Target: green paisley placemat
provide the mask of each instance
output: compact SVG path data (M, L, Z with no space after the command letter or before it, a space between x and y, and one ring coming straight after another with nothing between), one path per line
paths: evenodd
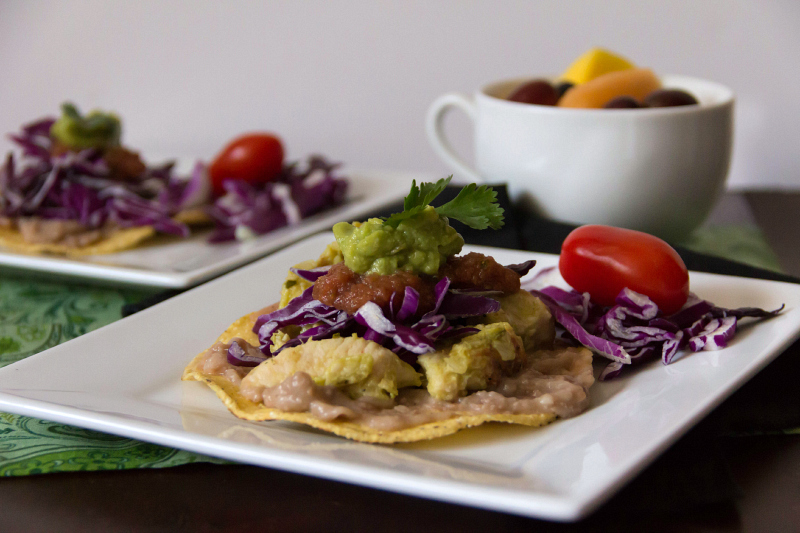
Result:
M161 468L196 462L208 462L225 463L226 461L197 454L79 428L22 416L0 413L0 477L78 471L117 470L135 468Z
M120 319L122 306L153 295L156 291L92 287L71 282L32 280L0 271L0 366L7 365ZM77 471L167 467L196 462L228 463L219 459L29 417L0 413L0 476L12 476ZM703 228L682 245L697 251L707 253L765 268L780 270L775 255L766 243L758 228L750 226Z
M108 324L121 318L120 311L124 304L141 300L153 292L91 287L60 282L32 281L13 276L0 274L0 366L4 366ZM89 430L7 413L0 413L0 477L60 472L167 467L196 462L226 463L219 459Z

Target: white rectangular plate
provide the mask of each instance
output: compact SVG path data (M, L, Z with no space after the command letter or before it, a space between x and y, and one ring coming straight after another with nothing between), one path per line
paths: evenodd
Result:
M575 520L590 513L721 401L793 342L800 331L800 285L700 273L691 273L692 290L701 296L725 307L756 306L772 309L786 302L786 310L774 319L742 326L732 344L724 350L686 355L667 367L655 361L610 382L596 383L591 390L592 407L584 414L537 429L496 424L465 430L455 435L427 442L389 446L356 443L288 422L251 423L233 417L205 384L179 381L185 365L239 317L278 300L280 284L288 268L299 261L316 257L333 238L328 232L313 237L146 310L0 370L0 410L47 419L262 466L484 508L555 520ZM535 270L556 264L557 256L525 252L473 247L507 264L534 258L539 262Z
M206 241L211 230L199 231L185 239L172 236L160 235L136 248L117 253L75 258L38 254L24 254L0 249L0 265L38 271L131 284L169 288L186 288L226 272L319 231L329 230L334 223L344 220L353 220L403 198L408 193L412 180L430 181L431 175L378 170L364 171L343 169L341 174L349 178L348 200L344 205L308 218L294 226L282 228L249 241L210 244Z

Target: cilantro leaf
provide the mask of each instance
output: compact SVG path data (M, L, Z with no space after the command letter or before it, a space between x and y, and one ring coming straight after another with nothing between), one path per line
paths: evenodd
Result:
M485 229L490 226L494 230L502 227L504 222L504 209L498 205L496 198L497 192L485 185L478 186L473 183L464 187L454 199L436 208L437 214L457 220L474 229Z
M457 220L474 229L484 229L488 227L498 229L503 226L503 216L504 210L497 203L496 199L497 193L485 185L478 186L474 183L464 187L454 199L435 209L439 215ZM409 195L404 199L404 212L393 214L384 221L385 225L395 228L404 220L415 216L425 209L446 187L450 183L452 176L439 180L435 183L421 183L418 187L414 179Z
M443 192L452 179L452 175L439 180L435 183L420 183L418 188L414 179L412 182L412 187L410 192L404 201L404 210L408 210L420 206L425 207L431 204L436 197Z
M383 224L396 228L402 220L410 218L414 216L423 210L443 191L452 179L452 175L447 178L440 179L435 183L421 183L418 187L415 180L412 181L412 185L410 193L405 197L404 204L404 212L392 214Z

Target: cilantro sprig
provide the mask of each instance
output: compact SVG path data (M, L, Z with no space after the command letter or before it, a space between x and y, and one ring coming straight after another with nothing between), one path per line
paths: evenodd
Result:
M504 222L503 209L497 202L497 194L492 188L485 185L479 186L473 183L464 187L453 200L435 208L439 215L457 220L474 229L501 228ZM438 180L436 183L421 183L417 187L416 180L412 182L411 190L404 200L404 208L402 212L393 214L385 220L383 224L396 228L401 222L418 214L434 201L437 196L442 193L451 180L452 176Z

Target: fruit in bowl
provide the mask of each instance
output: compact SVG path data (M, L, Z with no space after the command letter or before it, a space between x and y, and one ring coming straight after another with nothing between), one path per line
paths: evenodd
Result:
M698 100L687 91L675 88L664 88L658 76L650 69L637 67L627 59L602 49L596 48L589 51L576 60L555 82L545 79L536 79L522 83L508 96L508 100L521 103L574 108L635 109L658 107L672 107L698 104Z

